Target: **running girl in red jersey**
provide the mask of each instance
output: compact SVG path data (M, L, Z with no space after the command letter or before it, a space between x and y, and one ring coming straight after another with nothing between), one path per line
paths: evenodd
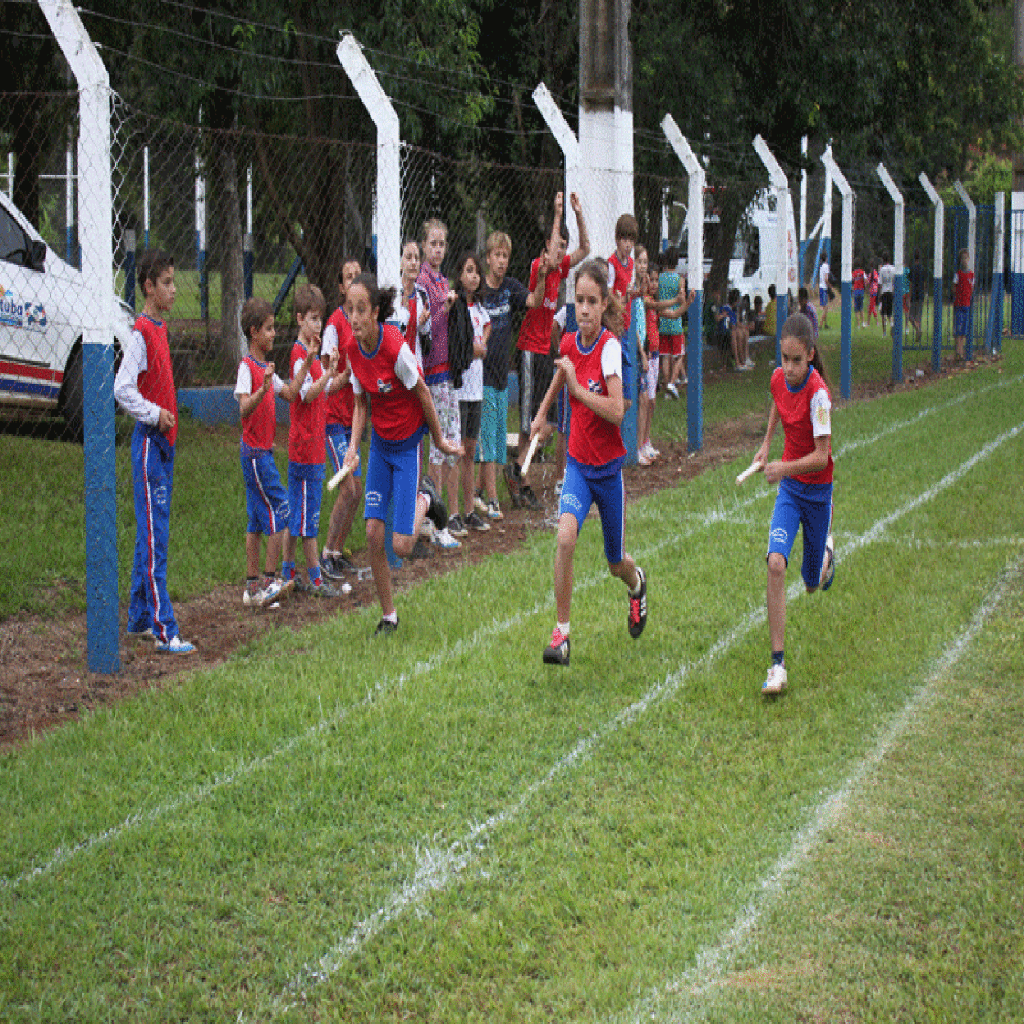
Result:
M394 500L393 547L396 554L406 558L411 552L425 515L429 517L439 531L447 526L447 512L431 479L424 477L421 489L418 485L422 437L428 429L436 448L445 455L461 456L462 446L444 439L434 404L412 352L399 328L384 323L393 312L395 289L379 290L374 275L362 273L351 283L346 294L345 309L352 331L345 350L351 369L355 402L351 437L360 438L367 419L367 395L372 396L370 417L373 428L365 477L365 512L367 545L374 579L383 614L374 635L394 633L399 620L392 598L390 569L385 551L385 521L389 505ZM343 463L352 472L358 464L358 444L350 444Z
M575 310L579 331L562 335L555 375L532 423L531 438L543 431L548 409L564 385L568 386L572 425L569 435L566 470L560 501L554 577L557 621L550 643L542 654L544 663L568 665L570 656L570 617L574 555L578 534L593 504L597 504L601 520L605 553L611 574L624 581L629 591L628 631L634 639L642 634L647 618L645 575L624 548L624 490L622 469L626 453L619 428L624 414L621 343L604 324L617 318L617 299L610 296L607 268L600 262L590 259L577 270Z
M767 561L767 607L772 659L761 693L778 695L788 683L784 655L786 612L786 568L798 528L803 527L803 553L802 576L808 593L830 588L834 574L834 546L831 532L833 463L831 453L831 400L809 319L799 312L786 319L781 332L782 365L774 370L769 384L773 400L764 441L754 459L761 462L768 484L780 484L770 528ZM785 444L781 461L767 461L772 437L779 422L783 423Z

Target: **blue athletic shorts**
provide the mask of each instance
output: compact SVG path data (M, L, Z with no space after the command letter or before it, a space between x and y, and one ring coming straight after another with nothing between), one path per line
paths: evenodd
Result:
M394 511L392 529L394 534L412 536L415 531L415 520L421 450L420 433L416 443L403 450L387 449L377 442L376 434L370 444L365 483L365 499L364 520L375 519L385 522L389 505L394 499Z
M351 439L351 430L340 424L329 424L326 429L326 450L331 469L332 476L341 470ZM362 473L361 459L352 475L359 478Z
M272 452L243 445L241 449L241 466L246 489L247 521L247 533L271 536L288 526L289 504L288 497L281 482L279 472Z
M832 484L805 484L785 477L780 483L770 527L768 555L780 552L788 563L799 526L803 526L803 562L801 572L805 584L810 587L819 587L821 569L832 518Z
M288 526L292 537L317 537L319 530L319 524L325 469L323 464L302 464L289 461L288 475L289 485L289 502L290 510Z
M958 337L964 337L967 335L970 315L970 307L960 307L954 307L954 335Z
M854 309L857 313L863 311L864 299L864 290L853 291L853 297Z
M819 305L823 308L828 305L828 293L827 289L819 287Z
M567 457L565 476L559 506L559 517L567 513L576 517L578 535L593 504L597 504L602 526L605 556L610 565L616 565L624 559L624 492L621 459L612 464L617 467L610 474L594 478L585 474L577 460Z
M508 388L498 389L485 385L481 410L481 419L477 450L477 461L504 465L507 457L507 434Z

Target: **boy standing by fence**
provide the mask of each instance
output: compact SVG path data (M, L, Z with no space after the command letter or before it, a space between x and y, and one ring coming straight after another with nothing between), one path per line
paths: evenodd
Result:
M953 274L954 304L954 328L956 360L961 363L965 358L966 336L968 332L973 291L974 274L969 268L969 250L963 247L959 254L958 270Z
M252 296L242 307L240 321L243 333L249 342L249 353L240 361L234 393L238 400L242 431L240 453L247 508L246 556L247 570L243 602L245 606L264 607L283 597L294 585L293 579L283 584L276 579L289 512L288 497L282 485L273 453L276 423L275 398L278 394L289 403L295 395L294 381L286 385L276 373L274 363L268 361L276 336L273 306L264 299ZM260 535L266 536L265 569L261 586L259 575Z
M521 471L529 443L532 420L546 393L554 373L554 358L551 351L551 335L553 319L558 305L558 289L570 270L587 257L590 247L581 204L575 193L570 195L570 204L576 216L580 244L572 254L567 254L567 241L562 232L563 192L555 196L551 235L546 250L531 265L530 288L535 288L545 261L548 269L544 285L544 300L538 307L529 309L524 317L518 343L520 354L520 422L519 441L516 461L505 468L505 478L514 507L521 506L533 511L540 511L542 506L529 484L523 480ZM546 444L554 428L553 418L541 436L540 445Z
M341 592L323 580L317 548L317 540L324 479L326 420L326 398L324 391L335 375L335 362L328 356L326 369L318 357L321 339L321 327L326 305L322 292L316 286L305 284L295 291L294 307L299 330L290 358L292 384L297 388L291 406L289 434L289 498L290 514L282 572L284 582L294 580L297 590L319 596L339 596ZM308 581L296 576L295 561L297 538L301 538Z
M503 517L497 495L497 466L504 466L507 458L507 430L508 378L513 352L514 318L525 310L539 306L543 301L547 272L546 260L540 267L534 290L530 291L516 279L506 275L511 253L511 239L505 232L495 231L487 237L485 258L486 272L480 295L480 304L488 313L492 329L484 362L484 384L479 443L480 470L480 498L485 503L487 518L500 521Z
M167 568L170 512L177 431L177 405L166 322L162 318L172 307L176 293L173 258L159 250L147 250L139 260L138 281L146 302L136 323L115 380L114 391L118 403L137 421L130 446L137 528L127 629L129 638L155 638L158 653L193 654L194 644L181 640L167 589Z

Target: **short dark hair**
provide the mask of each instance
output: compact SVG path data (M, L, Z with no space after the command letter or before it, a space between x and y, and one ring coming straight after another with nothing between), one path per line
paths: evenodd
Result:
M315 284L303 284L296 289L294 299L294 310L297 315L305 317L311 310L317 309L322 317L326 310L326 303L322 291Z
M247 342L252 340L252 330L261 328L267 319L274 316L274 310L272 304L262 297L253 296L243 304L240 314L240 323L243 334Z
M639 235L638 223L633 215L626 213L619 216L616 222L615 229L615 236L616 242L621 238L632 238L634 242L638 241Z
M154 248L145 250L139 260L137 277L139 289L145 294L145 282L149 281L154 284L167 269L174 267L174 258L163 250Z

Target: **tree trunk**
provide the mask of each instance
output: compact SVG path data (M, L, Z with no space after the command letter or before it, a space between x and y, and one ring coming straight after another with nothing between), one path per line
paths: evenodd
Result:
M238 180L238 170L234 135L224 134L212 137L214 150L212 162L215 194L214 215L215 226L214 237L217 241L221 279L221 327L220 352L226 367L233 369L245 348L239 325L239 314L244 298L243 265L243 243Z

